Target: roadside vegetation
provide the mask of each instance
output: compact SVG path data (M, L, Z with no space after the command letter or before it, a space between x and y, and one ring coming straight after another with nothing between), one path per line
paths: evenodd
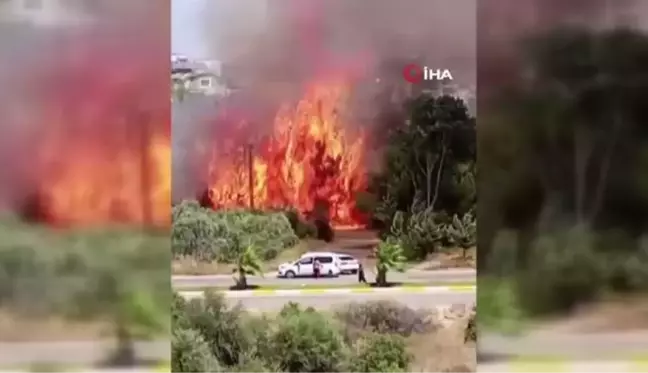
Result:
M479 209L481 213L478 256L480 264L479 292L480 324L507 330L519 330L526 318L569 314L587 304L593 304L611 297L627 299L648 295L648 132L645 125L648 113L644 104L648 87L648 36L644 33L624 29L597 31L572 28L539 35L528 41L520 52L527 78L524 82L502 90L480 115L480 166L483 171L480 181Z
M451 96L436 97L423 93L401 107L388 106L389 115L382 115L380 127L390 128L387 138L377 140L384 149L382 172L370 176L371 182L368 188L357 196L357 206L368 218L367 230L373 231L378 243L366 248L378 285L387 286L388 272L405 270L406 266L431 260L436 255L451 253L456 266L475 267L476 228L475 147L475 120L462 100ZM307 220L294 209L279 211L213 210L204 198L182 202L173 207L172 252L174 257L173 270L176 274L232 273L237 287L242 289L248 286L247 276L274 270L280 260L294 260L317 240L333 244L339 241L328 222L320 220ZM443 265L421 265L423 269L436 268Z
M160 231L145 232L127 227L64 230L26 223L13 217L3 217L0 221L0 310L3 321L0 325L0 331L3 341L66 340L94 340L109 339L115 341L114 352L107 363L131 365L138 361L134 348L134 341L166 336L170 332L169 321L170 283L168 277L168 256L160 249L169 246L168 233Z
M172 371L177 372L347 372L475 371L475 336L472 332L473 318L459 320L450 327L441 328L428 311L414 310L394 302L382 301L348 305L333 312L320 312L310 308L304 309L295 303L289 303L277 314L252 314L239 307L228 307L222 297L215 293L207 293L206 298L187 301L176 295L174 299L172 313L173 332L172 339Z

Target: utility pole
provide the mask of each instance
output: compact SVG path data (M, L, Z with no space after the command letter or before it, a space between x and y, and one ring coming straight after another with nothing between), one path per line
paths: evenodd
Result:
M140 126L140 152L140 171L142 214L142 221L145 227L150 227L153 223L152 209L151 192L151 184L150 165L149 158L151 142L151 133L150 128L151 122L149 114L141 113L139 116L140 120L138 125Z
M250 141L247 146L247 157L248 165L249 199L249 206L250 210L254 210L255 207L254 202L254 178L253 155L253 145Z

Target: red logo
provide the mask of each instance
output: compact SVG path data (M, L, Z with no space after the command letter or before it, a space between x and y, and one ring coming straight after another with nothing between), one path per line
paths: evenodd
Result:
M419 66L415 64L408 64L403 70L403 75L405 80L411 83L417 83L422 81L424 73L423 74L423 69Z

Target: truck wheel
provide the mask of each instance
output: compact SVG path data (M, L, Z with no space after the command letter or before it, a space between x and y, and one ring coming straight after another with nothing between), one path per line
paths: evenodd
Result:
M287 271L285 274L285 277L288 278L295 278L296 276L295 272L291 271Z

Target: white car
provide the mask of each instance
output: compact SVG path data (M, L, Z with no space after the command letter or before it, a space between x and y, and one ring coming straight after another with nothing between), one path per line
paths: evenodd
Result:
M301 256L298 260L281 264L278 268L278 277L286 278L305 277L314 277L314 261L318 260L322 267L321 272L321 276L334 277L338 277L341 273L339 256L335 253L323 252L310 252Z
M340 269L342 274L348 274L346 273L355 274L358 272L360 264L356 258L347 254L337 254L340 262Z

